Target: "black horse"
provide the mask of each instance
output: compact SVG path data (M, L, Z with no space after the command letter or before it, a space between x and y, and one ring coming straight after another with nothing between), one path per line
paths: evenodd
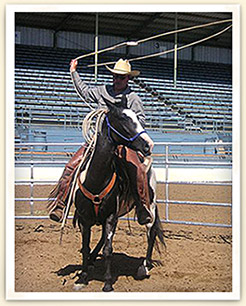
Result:
M105 277L105 283L102 291L113 291L111 267L112 250L112 243L118 219L129 211L134 208L136 199L130 188L127 175L119 165L119 159L115 153L118 145L120 144L140 153L140 156L146 156L150 155L150 148L146 140L147 135L142 127L133 111L122 106L115 106L107 101L108 111L102 125L101 131L98 133L94 151L86 167L86 175L81 174L78 180L78 187L74 196L74 201L76 209L74 216L74 226L78 223L82 236L82 249L81 249L83 260L82 271L78 282L84 285L88 285L88 267L95 261L100 250L103 246L103 254L106 268ZM155 201L155 178L153 169L148 170L149 182L149 188L152 202L151 207L151 211L153 215L153 222L147 225L148 246L146 257L138 269L137 276L140 280L148 276L148 269L152 268L152 263L151 258L154 244L157 236L163 245L164 243L163 233ZM92 252L90 246L91 226L97 225L102 225L102 235L100 240Z

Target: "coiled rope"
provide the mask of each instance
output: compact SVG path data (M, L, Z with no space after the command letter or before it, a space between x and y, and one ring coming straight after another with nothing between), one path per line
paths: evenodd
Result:
M101 130L103 120L106 114L107 110L106 108L102 108L100 109L94 110L87 115L84 120L83 123L82 129L83 135L85 139L88 144L88 146L77 168L74 176L72 182L72 186L70 191L68 200L64 214L63 223L62 221L60 232L60 245L62 242L62 238L64 233L64 229L70 209L73 202L74 194L76 187L77 179L80 173L80 170L84 163L88 155L93 150L96 143L98 134Z
M97 137L97 135L101 130L103 120L107 111L107 109L105 108L101 108L92 111L88 114L86 116L83 121L82 128L82 134L84 138L87 143L91 143L91 141Z

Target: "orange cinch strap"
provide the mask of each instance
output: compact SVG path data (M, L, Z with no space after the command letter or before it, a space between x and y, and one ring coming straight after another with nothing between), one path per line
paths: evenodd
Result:
M86 197L92 201L95 206L96 217L97 216L98 216L99 205L100 205L104 197L110 192L114 185L116 180L116 175L115 171L111 179L111 180L104 190L103 189L99 195L95 195L93 194L84 187L81 183L79 179L78 180L78 184L81 191Z

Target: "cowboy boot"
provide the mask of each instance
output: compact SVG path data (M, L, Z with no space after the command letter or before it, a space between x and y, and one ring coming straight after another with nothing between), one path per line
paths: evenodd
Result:
M139 224L142 225L152 222L152 216L150 210L150 200L149 189L148 178L146 168L144 164L140 161L136 152L126 147L120 146L118 148L118 156L127 162L123 163L127 170L127 173L129 177L132 191L135 196L136 211Z
M61 177L58 182L58 183L51 193L51 195L55 193L56 200L52 203L52 207L49 213L49 216L51 220L58 222L62 222L67 203L67 199L70 189L71 182L74 174L79 164L82 159L87 146L86 144L83 144L79 149L73 156L66 165Z

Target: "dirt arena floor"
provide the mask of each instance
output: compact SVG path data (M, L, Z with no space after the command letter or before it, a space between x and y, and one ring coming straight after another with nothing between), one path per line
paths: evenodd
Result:
M153 256L156 265L151 269L149 278L141 281L136 279L136 271L142 259L145 255L147 243L145 229L136 222L130 222L130 228L127 220L121 220L118 224L113 245L114 251L112 269L114 280L114 292L232 292L232 230L227 228L172 224L162 224L167 248L161 248L161 255L154 249ZM78 228L73 228L71 219L68 220L62 244L59 244L60 236L60 225L54 222L42 219L38 220L17 220L15 226L15 292L75 292L74 284L81 270L81 236ZM231 209L222 207L209 207L186 205L170 205L170 219L214 223L231 223ZM181 200L204 201L227 203L231 202L231 188L219 186L170 186L169 199ZM94 270L89 273L89 285L80 290L87 292L100 292L103 286L104 270L103 258L99 256L96 261ZM30 215L30 205L24 202L16 202L16 215ZM51 188L50 186L34 186L34 197L47 197ZM47 215L45 202L34 202L33 211L35 215ZM30 187L24 186L16 186L16 197L25 197L30 195ZM101 231L100 227L94 226L91 246L95 245L99 238ZM158 185L158 199L165 197L164 185ZM161 218L165 218L165 205L159 204Z

